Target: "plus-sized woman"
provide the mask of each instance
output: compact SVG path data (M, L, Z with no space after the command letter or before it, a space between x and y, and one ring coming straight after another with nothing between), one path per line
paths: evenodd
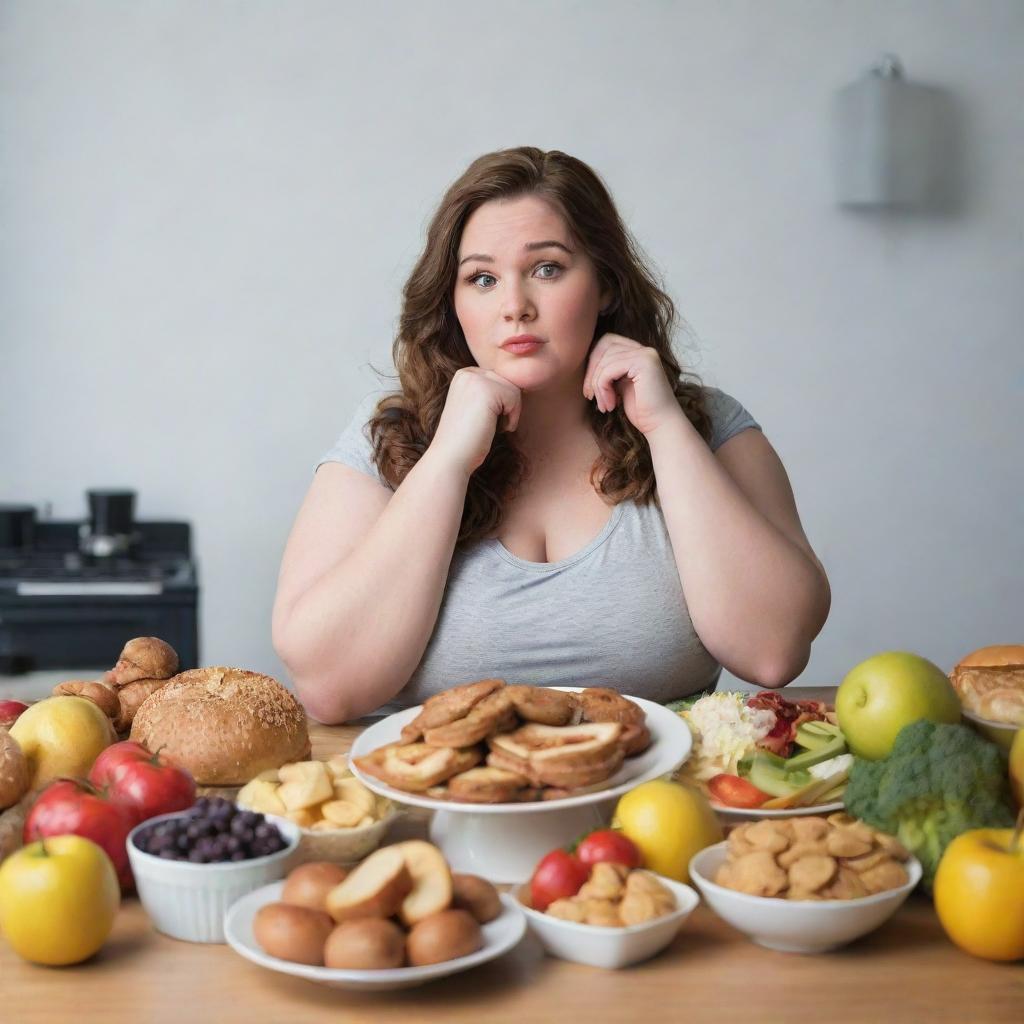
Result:
M830 608L828 580L804 533L784 466L757 424L735 399L683 372L671 349L675 307L642 260L602 181L586 164L561 152L524 147L483 155L449 188L430 224L425 247L405 287L400 325L393 352L399 387L368 398L319 466L286 545L274 611L274 643L311 715L328 724L412 705L459 683L490 677L537 685L596 685L663 702L714 687L722 667L759 686L781 687L799 675Z

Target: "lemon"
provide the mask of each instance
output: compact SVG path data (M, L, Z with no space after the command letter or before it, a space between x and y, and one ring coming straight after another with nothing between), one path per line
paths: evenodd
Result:
M640 848L647 868L666 877L683 882L689 882L688 862L697 852L723 839L722 829L707 799L696 789L663 779L643 783L620 798L615 811L615 825Z

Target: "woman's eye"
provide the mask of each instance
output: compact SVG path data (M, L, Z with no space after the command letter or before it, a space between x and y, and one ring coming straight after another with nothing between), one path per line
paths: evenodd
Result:
M487 273L482 272L472 276L468 279L470 284L480 284L482 278L490 278L492 281L494 276Z
M553 273L541 276L548 279L551 279L557 276L561 272L562 268L558 263L545 263L538 266L537 271L539 273L544 270L551 270Z

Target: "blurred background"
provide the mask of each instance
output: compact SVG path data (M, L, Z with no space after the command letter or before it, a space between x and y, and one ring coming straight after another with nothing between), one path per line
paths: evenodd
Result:
M687 321L678 346L684 363L746 404L783 457L807 533L829 572L833 611L799 684L836 684L856 662L884 649L916 650L948 670L969 649L1021 640L1024 603L1024 344L1024 5L1018 0L544 0L511 3L271 0L5 0L0 18L0 502L34 509L34 528L8 509L8 550L30 529L47 556L31 576L38 588L0 588L0 688L7 695L49 690L44 654L66 642L102 648L107 666L133 631L198 637L199 663L239 665L287 678L270 644L270 613L282 547L315 465L389 363L403 283L423 243L425 223L446 187L477 154L522 143L568 151L596 168ZM851 106L848 92L886 54L898 55L906 78L938 98L930 113ZM917 196L870 194L874 161L908 161ZM82 586L99 559L122 561L127 592ZM91 488L135 491L130 512L113 497L85 500ZM17 649L12 622L35 653ZM922 130L937 145L906 145Z

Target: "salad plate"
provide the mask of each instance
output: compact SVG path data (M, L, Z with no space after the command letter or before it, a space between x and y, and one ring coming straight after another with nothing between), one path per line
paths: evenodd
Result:
M786 698L774 691L754 693L726 692L702 695L668 705L694 731L694 751L677 776L699 787L707 796L715 812L733 821L781 818L830 813L844 808L843 787L852 760L831 706L821 701Z

